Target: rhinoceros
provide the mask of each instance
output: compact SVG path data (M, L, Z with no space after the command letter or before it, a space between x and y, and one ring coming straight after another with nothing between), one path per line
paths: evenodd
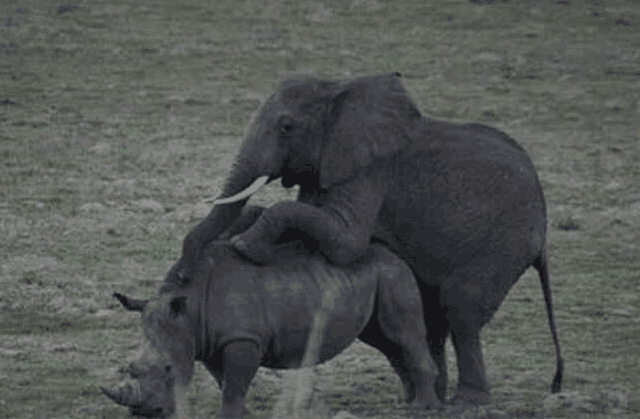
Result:
M329 264L322 256L311 254L292 245L278 250L276 262L267 266L257 266L243 258L230 243L218 241L208 245L195 271L196 275L189 283L181 284L178 275L180 261L171 268L157 295L150 300L139 300L116 293L115 297L129 310L142 312L144 342L141 356L128 366L130 377L112 389L101 388L104 393L117 403L129 407L132 414L151 417L168 417L176 411L175 393L184 392L192 377L195 361L201 361L218 382L222 392L221 418L237 418L249 413L245 403L245 396L254 375L260 366L276 369L299 368L303 363L306 351L313 351L314 356L305 361L308 365L319 364L336 356L357 338L381 351L388 359L401 380L405 398L412 408L436 408L440 402L433 389L438 372L428 350L420 293L410 267L382 245L372 244L362 259L346 268ZM315 329L318 340L310 344Z

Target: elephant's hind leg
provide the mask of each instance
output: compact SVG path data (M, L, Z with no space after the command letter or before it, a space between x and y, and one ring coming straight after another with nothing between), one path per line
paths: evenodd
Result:
M442 286L440 298L442 306L446 308L446 318L449 324L454 347L456 351L458 367L458 382L455 395L452 402L458 404L485 405L491 403L490 386L487 379L480 338L480 330L490 320L501 304L509 290L527 266L517 269L518 264L513 260L499 260L484 258L453 272Z
M486 405L491 403L490 387L486 377L485 366L483 360L481 347L479 330L468 330L461 331L452 331L452 340L456 351L458 366L458 383L455 396L451 401L454 404L459 404Z

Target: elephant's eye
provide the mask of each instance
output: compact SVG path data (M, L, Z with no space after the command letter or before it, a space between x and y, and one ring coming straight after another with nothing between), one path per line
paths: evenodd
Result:
M290 133L291 132L293 128L293 124L289 122L287 122L280 125L280 132L285 135Z

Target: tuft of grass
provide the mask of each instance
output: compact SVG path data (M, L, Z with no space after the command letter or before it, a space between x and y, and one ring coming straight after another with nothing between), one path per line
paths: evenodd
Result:
M580 228L578 223L576 223L573 219L569 217L562 220L558 222L557 227L558 228L565 231L570 231L577 230Z

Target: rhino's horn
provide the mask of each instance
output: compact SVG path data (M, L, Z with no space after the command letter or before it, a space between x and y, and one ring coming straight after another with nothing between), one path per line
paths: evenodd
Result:
M101 386L100 389L105 395L118 404L129 407L140 406L142 401L141 398L140 386L138 382L134 380L126 380L111 389L107 389Z

